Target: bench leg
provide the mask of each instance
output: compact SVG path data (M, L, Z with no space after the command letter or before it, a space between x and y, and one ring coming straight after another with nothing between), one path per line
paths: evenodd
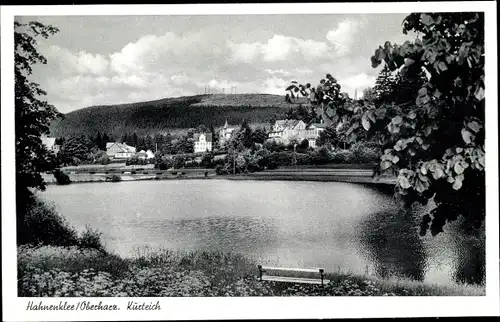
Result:
M259 281L263 282L262 281L262 265L258 265L259 275Z

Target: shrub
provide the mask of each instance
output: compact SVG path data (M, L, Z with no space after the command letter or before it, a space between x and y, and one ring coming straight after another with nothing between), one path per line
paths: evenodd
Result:
M380 150L375 147L369 143L356 142L350 149L353 154L353 158L350 163L364 163L377 162L380 157Z
M54 170L53 174L56 181L56 184L61 185L67 185L71 183L71 181L68 175L63 172L59 169L55 169L57 170Z
M134 156L126 160L126 165L146 165L147 163L148 162L144 159L138 157L138 156Z
M327 146L323 146L316 150L311 153L311 163L317 165L324 164L328 163L332 161L332 156Z
M52 245L69 246L78 244L78 236L76 231L68 223L65 218L58 213L53 205L48 204L36 197L35 196L33 205L29 207L23 219L17 229L18 244L47 245Z
M121 177L115 174L111 175L106 176L106 181L114 182L118 182L122 181Z
M351 163L354 158L353 153L352 151L346 150L341 150L334 152L332 155L332 162L337 163Z
M93 229L89 226L86 226L86 229L82 234L79 239L79 245L84 248L89 248L104 251L105 249L102 243L101 238L102 233L95 229Z
M220 164L218 164L215 169L216 174L218 175L222 175L227 174L227 171L224 170L224 166Z

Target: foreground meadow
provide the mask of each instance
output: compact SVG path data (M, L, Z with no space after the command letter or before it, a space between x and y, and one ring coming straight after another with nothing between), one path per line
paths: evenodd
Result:
M264 282L258 282L256 263L240 255L201 251L187 252L162 251L138 253L134 258L124 259L103 250L77 247L43 246L39 247L19 246L18 251L18 295L23 297L158 297L199 296L203 297L218 296L405 296L439 295L460 296L485 295L484 288L465 285L443 286L404 280L379 279L342 273L328 273L325 277L331 281L323 287L316 285Z

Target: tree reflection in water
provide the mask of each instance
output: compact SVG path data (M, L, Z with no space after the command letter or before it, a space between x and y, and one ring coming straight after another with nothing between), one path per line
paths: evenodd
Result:
M454 269L453 278L459 283L477 284L484 285L485 279L485 255L485 229L483 224L480 228L475 228L465 227L465 223L459 223L454 230L452 235L454 240L457 260Z
M399 210L389 211L374 213L360 223L358 235L362 249L362 253L371 261L376 275L383 278L393 276L421 281L424 279L426 269L426 257L423 243L418 234L419 221L411 211Z

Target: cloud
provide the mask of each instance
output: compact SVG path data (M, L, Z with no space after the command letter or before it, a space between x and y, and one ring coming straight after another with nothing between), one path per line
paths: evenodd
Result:
M339 83L341 84L342 88L341 90L348 93L352 98L356 89L359 97L362 93L363 89L374 86L376 78L376 76L371 76L365 73L360 73L339 79Z
M346 19L338 23L336 28L329 31L326 36L326 39L330 42L335 45L337 52L342 55L349 52L350 44L352 41L360 26L360 22L355 20L350 19Z
M262 44L257 42L253 43L234 43L230 41L227 44L232 54L232 61L238 62L251 63L259 54L261 50Z
M275 34L265 42L241 43L228 42L228 48L230 49L232 61L236 62L251 63L257 60L268 62L284 61L294 58L301 58L308 61L318 58L327 54L329 49L327 42L316 41L311 39L305 39Z
M141 100L150 100L172 96L203 94L205 85L210 84L213 92L229 91L234 85L239 93L257 93L284 94L284 90L292 80L315 85L328 73L334 75L342 85L342 89L352 96L356 87L361 94L363 88L370 86L374 83L377 71L371 69L368 56L372 53L372 43L378 43L380 39L362 38L369 29L363 27L373 25L364 23L362 18L350 18L326 23L317 31L312 26L307 31L308 25L295 30L273 29L258 30L254 33L244 28L204 28L188 30L184 29L163 29L161 33L142 35L132 40L126 37L112 49L90 52L84 45L75 49L67 48L61 43L41 48L42 53L48 60L48 64L42 67L45 73L38 74L36 81L47 89L49 102L55 105L60 111L65 112L95 104L115 104ZM377 37L385 39L387 35L376 33Z
M279 74L283 75L285 76L290 74L290 73L282 69L275 69L277 70L269 69L265 69L266 72L272 75Z
M262 84L264 89L263 88L264 93L270 94L274 94L283 95L285 89L288 84L289 83L285 80L281 78L275 77L271 77L266 79L265 79Z
M54 60L58 62L58 67L64 74L90 74L99 75L107 71L109 64L109 62L106 57L98 54L93 54L82 51L75 53L56 45L53 45L48 48L47 55Z

